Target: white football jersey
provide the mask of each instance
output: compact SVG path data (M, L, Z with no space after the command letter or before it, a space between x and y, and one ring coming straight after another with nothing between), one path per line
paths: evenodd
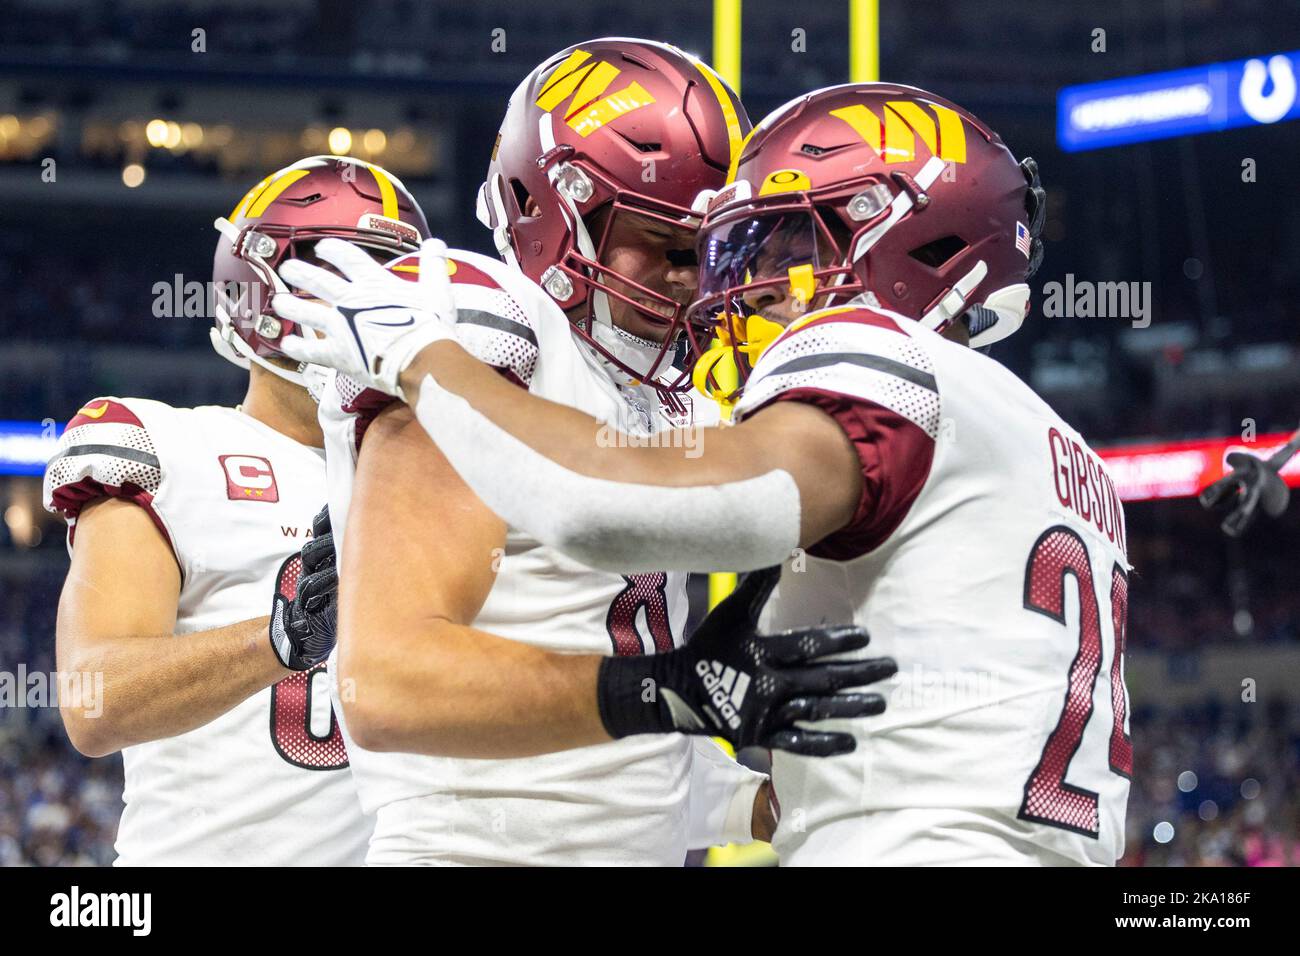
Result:
M750 802L761 778L731 761L719 762L713 742L674 735L640 735L601 745L517 760L479 760L368 752L347 741L363 806L378 815L367 862L379 864L450 864L681 865L693 837L687 799L692 772L729 778L721 792L746 794ZM688 610L685 573L618 575L593 570L510 528L494 585L473 626L491 633L563 653L636 654L669 651L681 643ZM458 310L458 338L477 356L535 394L578 408L622 430L643 435L693 422L690 402L679 411L663 408L653 387L617 384L594 353L576 344L563 313L539 287L502 262L472 253L453 251L448 262ZM319 410L326 436L332 529L341 554L358 450L369 422L391 399L339 375L326 383ZM398 273L418 274L418 256L391 265Z
M849 525L788 562L763 624L770 629L849 621L867 628L872 642L862 656L892 655L900 672L884 686L889 708L878 718L825 722L825 727L854 733L856 752L824 760L775 753L772 781L782 814L774 845L786 864L1113 864L1122 853L1132 755L1123 667L1128 575L1122 508L1104 465L1075 431L1003 365L892 313L852 306L814 313L793 324L761 355L736 412L743 417L778 399L814 403L835 417L854 444L863 468L863 500Z
M153 400L109 398L91 400L70 422L46 471L44 490L46 508L63 514L69 523L69 548L73 548L77 516L84 504L102 496L122 497L143 507L170 544L183 576L174 639L269 614L279 565L311 536L311 521L324 502L325 472L322 452L299 443L235 409L211 406L180 410ZM117 836L118 865L354 865L362 862L372 823L362 812L348 766L348 756L332 710L323 667L289 677L257 693L210 723L181 735L124 748L125 808ZM130 555L123 555L123 573L130 575Z

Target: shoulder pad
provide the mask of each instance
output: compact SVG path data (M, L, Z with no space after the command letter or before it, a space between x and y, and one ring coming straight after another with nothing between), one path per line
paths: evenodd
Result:
M742 417L790 390L813 390L871 402L893 410L914 422L933 438L937 434L940 414L939 390L933 362L925 346L907 332L907 319L864 306L852 306L816 312L794 323L764 351L746 385L736 413Z
M457 308L457 337L463 347L481 361L498 369L526 387L531 382L539 352L536 319L524 305L525 300L517 283L529 281L506 265L476 254L455 250L448 253L447 265ZM418 254L411 254L390 264L387 268L412 281L418 279L420 265Z
M162 480L162 469L153 438L139 417L123 399L101 397L88 402L70 420L59 442L58 450L48 463L44 478L44 503L46 508L73 521L86 503L99 497L112 496L134 498L143 493L151 501Z

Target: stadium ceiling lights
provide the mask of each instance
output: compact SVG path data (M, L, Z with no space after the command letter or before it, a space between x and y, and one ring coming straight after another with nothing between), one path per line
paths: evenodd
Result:
M1300 118L1300 98L1297 94L1297 75L1300 71L1300 51L1107 81L1063 88L1058 93L1057 139L1061 149L1071 152Z

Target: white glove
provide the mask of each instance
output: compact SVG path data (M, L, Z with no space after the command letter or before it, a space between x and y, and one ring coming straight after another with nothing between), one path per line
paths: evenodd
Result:
M272 297L272 307L283 318L324 334L323 339L287 335L279 345L284 354L299 361L332 367L371 387L404 400L399 383L401 374L427 344L444 339L455 340L456 310L448 277L445 242L428 238L421 245L418 281L407 281L374 261L365 251L339 238L327 238L316 244L316 255L337 268L343 277L297 259L283 263L278 272L285 281L322 301L314 303L283 292Z

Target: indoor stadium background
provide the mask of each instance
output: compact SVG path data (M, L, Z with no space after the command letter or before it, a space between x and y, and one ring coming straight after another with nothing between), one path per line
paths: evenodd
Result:
M1285 121L1069 151L1059 145L1058 96L1065 87L1300 50L1300 11L1288 0L1174 0L1110 3L879 0L880 78L922 86L962 104L997 129L1016 154L1037 157L1049 197L1046 263L1035 278L1035 310L1021 333L993 350L1111 458L1127 507L1132 577L1127 667L1136 765L1125 863L1192 865L1300 865L1300 522L1300 507L1230 542L1192 496L1220 471L1227 443L1258 450L1300 422L1299 123ZM205 318L155 318L158 285L207 280L216 236L210 224L265 174L310 153L348 153L386 165L416 193L435 231L454 246L490 252L489 237L473 218L473 202L508 94L539 60L574 41L601 35L636 35L669 41L708 60L715 56L714 6L705 0L536 3L313 0L0 0L0 559L0 673L53 671L55 603L67 565L62 522L41 510L39 472L59 426L91 395L138 395L181 405L239 402L243 375L211 352ZM86 761L70 748L55 709L0 705L0 864L108 863L120 806L121 758ZM850 3L743 2L740 91L754 119L795 94L850 78ZM1070 282L1150 284L1146 317L1044 316L1044 286Z

